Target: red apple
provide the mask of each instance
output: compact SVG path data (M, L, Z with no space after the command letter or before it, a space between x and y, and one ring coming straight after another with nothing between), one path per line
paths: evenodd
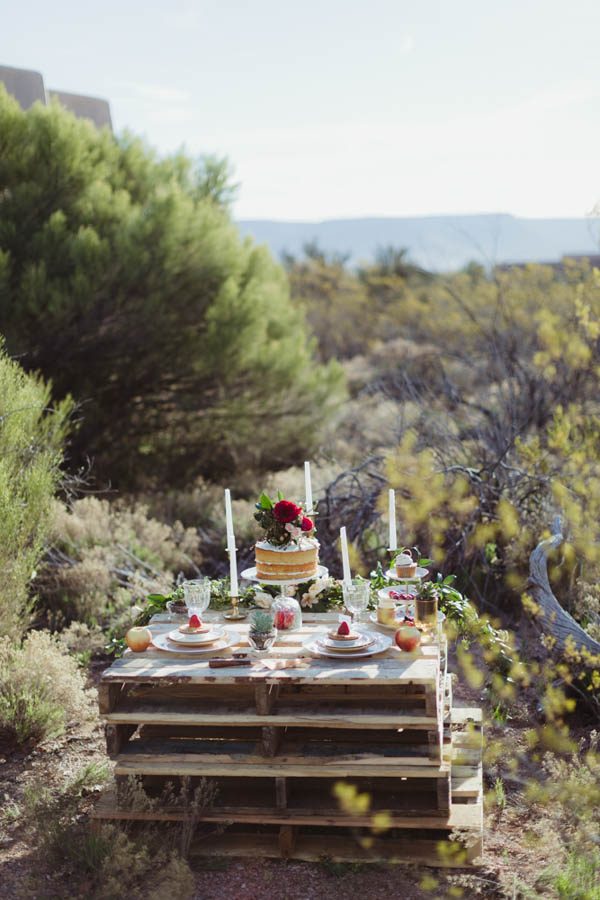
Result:
M136 627L134 626L128 630L125 636L125 640L130 650L137 652L141 652L147 649L150 644L152 639L152 635L149 629L145 627Z
M397 646L402 650L406 652L413 652L420 645L421 637L420 631L413 625L401 625L395 633L395 641Z

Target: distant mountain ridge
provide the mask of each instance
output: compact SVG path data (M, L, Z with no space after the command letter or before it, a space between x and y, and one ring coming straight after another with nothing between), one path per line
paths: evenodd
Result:
M407 247L411 261L433 271L451 271L462 267L473 259L486 265L510 262L532 262L555 261L567 255L598 254L600 246L600 220L592 218L527 219L505 214L474 214L392 218L368 218L327 220L320 222L288 222L272 220L242 220L237 223L242 233L251 236L259 243L266 243L277 258L284 252L301 255L304 244L314 240L327 253L348 253L352 264L372 260L379 246Z

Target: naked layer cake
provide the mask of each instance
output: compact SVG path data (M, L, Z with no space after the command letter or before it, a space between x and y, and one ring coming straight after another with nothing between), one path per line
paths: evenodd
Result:
M283 547L274 545L267 541L260 541L255 546L257 577L265 581L273 580L277 581L294 580L302 578L308 580L317 576L319 543L313 538L303 538L296 544L289 544Z
M318 560L319 544L314 535L315 528L313 520L305 515L301 505L281 498L274 502L267 494L263 493L256 505L255 519L264 530L264 539L256 542L255 549L257 577L262 581L279 582L314 579L318 573Z

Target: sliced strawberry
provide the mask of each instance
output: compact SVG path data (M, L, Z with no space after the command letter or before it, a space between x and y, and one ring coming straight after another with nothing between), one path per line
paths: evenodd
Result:
M337 631L338 635L349 635L350 633L350 629L348 624L346 621L342 621Z
M201 627L202 624L201 620L198 615L194 614L189 618L189 626L193 628L197 628Z

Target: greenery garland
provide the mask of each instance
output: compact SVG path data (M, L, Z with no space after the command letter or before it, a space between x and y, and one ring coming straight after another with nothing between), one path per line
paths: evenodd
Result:
M494 644L502 660L502 668L509 665L512 655L506 632L497 629L488 621L481 619L473 603L454 586L457 577L452 574L444 576L439 572L433 581L439 598L439 608L445 614L453 635L467 647L471 641L477 640L484 644ZM341 581L330 577L311 580L289 588L305 613L322 613L343 609L343 593ZM134 622L137 627L148 624L155 615L165 613L169 601L183 599L183 588L181 584L168 594L150 594ZM278 586L263 584L248 586L240 595L240 606L247 608L266 608L280 592ZM227 609L231 604L229 578L211 580L211 593L210 608L217 611ZM378 563L369 576L370 590L369 610L377 607L377 591L394 583L385 576L382 564ZM105 650L113 655L120 655L126 646L122 635L113 635Z

